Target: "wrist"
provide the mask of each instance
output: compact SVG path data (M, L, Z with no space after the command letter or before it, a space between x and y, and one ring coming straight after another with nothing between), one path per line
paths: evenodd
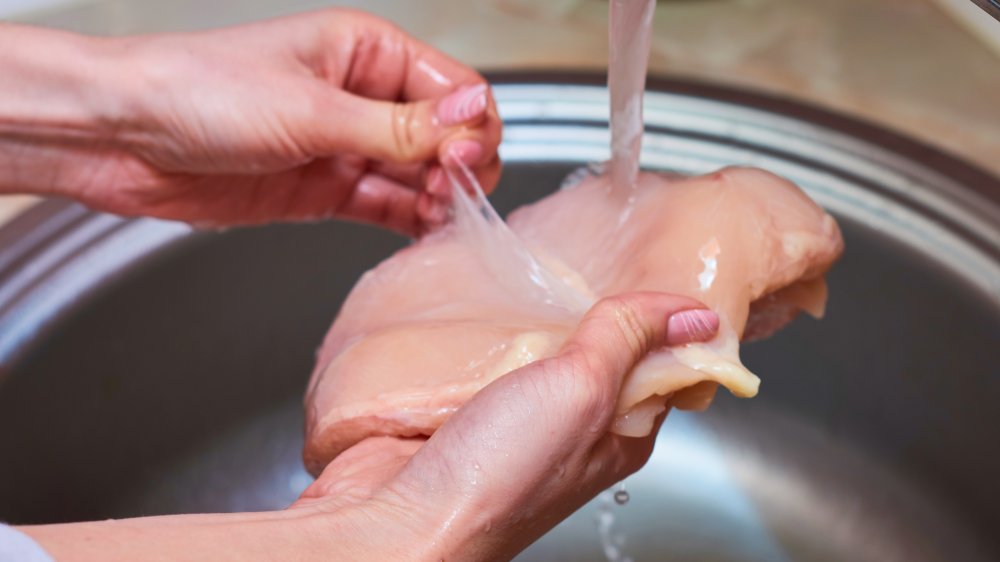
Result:
M120 51L115 40L23 26L0 24L0 98L0 170L0 192L66 193L75 171L66 164L77 162L84 153L115 143L124 121L127 93L117 82L116 76L122 73L114 67Z
M304 511L309 514L300 519L299 529L308 539L306 549L315 556L305 556L305 560L373 560L419 562L433 562L456 559L471 560L480 558L469 555L475 546L464 524L458 524L449 517L450 510L437 506L415 506L405 499L380 493L362 502L332 509L323 502L293 508L288 511Z
M434 562L441 560L487 560L503 558L508 552L504 534L500 528L491 529L503 518L491 516L491 510L470 496L442 490L419 490L411 491L395 486L386 486L361 506L365 509L364 517L370 520L369 529L392 528L390 541L384 541L387 546L392 545L396 550L382 550L387 553L403 554L399 556L388 556L388 560L410 560ZM391 526L385 526L385 521L392 521ZM510 558L518 551L511 551Z
M109 562L141 560L200 562L226 559L253 560L276 560L287 554L294 560L309 560L308 537L301 523L303 518L284 512L259 512L162 516L20 527L20 531L31 537L53 558L61 562Z
M115 107L115 97L121 93L116 84L113 66L116 50L114 40L80 35L53 30L7 25L0 28L0 71L6 77L0 88L0 136L26 139L46 138L71 141L75 139L108 139L114 135L114 125L120 118L120 107Z

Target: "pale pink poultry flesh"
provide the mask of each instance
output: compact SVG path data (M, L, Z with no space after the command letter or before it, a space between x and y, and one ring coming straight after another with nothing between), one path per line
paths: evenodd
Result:
M306 400L307 424L305 464L314 475L343 450L367 437L429 435L488 382L528 363L554 354L585 311L597 298L638 290L669 292L697 298L717 312L722 320L721 332L712 342L653 352L628 375L619 400L614 432L633 436L648 435L655 417L667 407L698 409L708 406L719 383L738 396L754 396L760 381L739 363L739 340L768 336L802 311L819 318L824 312L826 288L823 276L843 250L837 223L793 184L771 173L751 168L727 168L705 176L681 178L652 173L641 173L630 204L611 194L607 176L592 176L510 214L508 226L539 261L549 288L541 290L511 246L468 216L404 249L364 275L348 297L321 348Z

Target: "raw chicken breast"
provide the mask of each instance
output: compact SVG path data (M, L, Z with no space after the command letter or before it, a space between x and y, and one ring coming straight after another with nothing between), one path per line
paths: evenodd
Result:
M315 474L342 450L367 437L429 435L480 388L511 370L555 353L589 306L599 297L639 290L670 292L700 299L719 314L723 325L715 341L652 353L628 375L620 398L614 432L635 436L649 434L655 416L669 406L690 409L707 407L719 383L738 396L754 396L759 380L738 361L739 339L768 336L802 311L821 317L827 295L823 275L843 250L837 224L793 184L768 172L746 168L727 168L709 175L685 179L644 172L629 200L611 194L607 176L592 176L511 214L508 232L501 223L485 229L477 212L459 212L456 222L403 250L365 274L349 296L322 347L307 397L306 465Z

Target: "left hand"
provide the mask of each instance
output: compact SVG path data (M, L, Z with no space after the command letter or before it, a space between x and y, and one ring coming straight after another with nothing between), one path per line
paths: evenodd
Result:
M54 183L37 189L71 196L99 209L130 215L148 215L213 226L338 217L378 224L413 236L443 221L449 193L440 165L446 154L455 154L473 169L487 191L496 183L501 168L496 152L502 128L488 86L480 74L413 38L384 20L356 11L333 9L226 29L197 33L111 38L92 38L19 27L0 33L0 46L25 62L13 71L15 94L30 94L19 110L15 101L11 114L54 108L27 126L4 130L4 100L0 100L0 164L4 164L4 144L18 142L8 164L28 182L43 178ZM55 53L33 65L31 58L41 48ZM86 104L88 111L62 108ZM44 77L53 83L29 84Z

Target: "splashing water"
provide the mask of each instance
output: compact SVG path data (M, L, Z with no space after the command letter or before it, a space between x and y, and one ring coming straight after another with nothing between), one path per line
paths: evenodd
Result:
M638 175L643 129L642 103L650 50L650 40L655 0L611 0L609 7L609 62L608 83L610 98L611 160L610 164L612 196L625 207L619 218L619 226L627 221L635 202L635 188ZM616 491L601 493L598 515L598 532L605 557L610 562L633 562L624 552L625 535L614 531L614 516L612 502L622 507L631 499L622 481Z
M611 195L623 208L619 221L620 226L629 218L634 203L643 130L642 102L650 49L650 39L655 0L611 0L609 8L609 27L610 59L608 77L610 96L611 159L610 163ZM514 292L533 295L546 304L576 315L590 307L591 299L567 283L537 259L523 242L506 225L489 203L474 176L460 161L456 160L457 172L448 170L455 197L455 223L467 237L487 246L488 265L503 264L503 269L496 272ZM624 551L625 537L623 533L614 529L615 519L613 508L628 503L630 496L622 481L615 492L605 491L599 497L597 524L604 557L610 562L634 562Z
M609 490L602 493L598 499L597 525L598 535L601 543L603 554L608 562L634 562L632 558L626 554L624 548L626 540L624 533L615 530L615 516L614 511L617 501L614 496L618 494Z
M630 496L628 492L625 488L624 482L620 482L618 485L618 489L614 493L614 499L617 504L622 506L628 503Z
M610 95L611 160L610 167L612 196L623 209L619 218L619 225L624 224L630 215L634 203L643 129L642 102L650 48L650 39L655 0L611 0L609 7L609 61L608 84ZM538 260L524 243L511 231L489 203L471 171L457 158L445 168L453 187L455 222L466 238L487 249L488 265L494 269L502 263L502 271L494 271L515 294L533 296L534 300L575 315L585 312L594 301L589 295L583 294ZM526 274L510 274L519 270Z

